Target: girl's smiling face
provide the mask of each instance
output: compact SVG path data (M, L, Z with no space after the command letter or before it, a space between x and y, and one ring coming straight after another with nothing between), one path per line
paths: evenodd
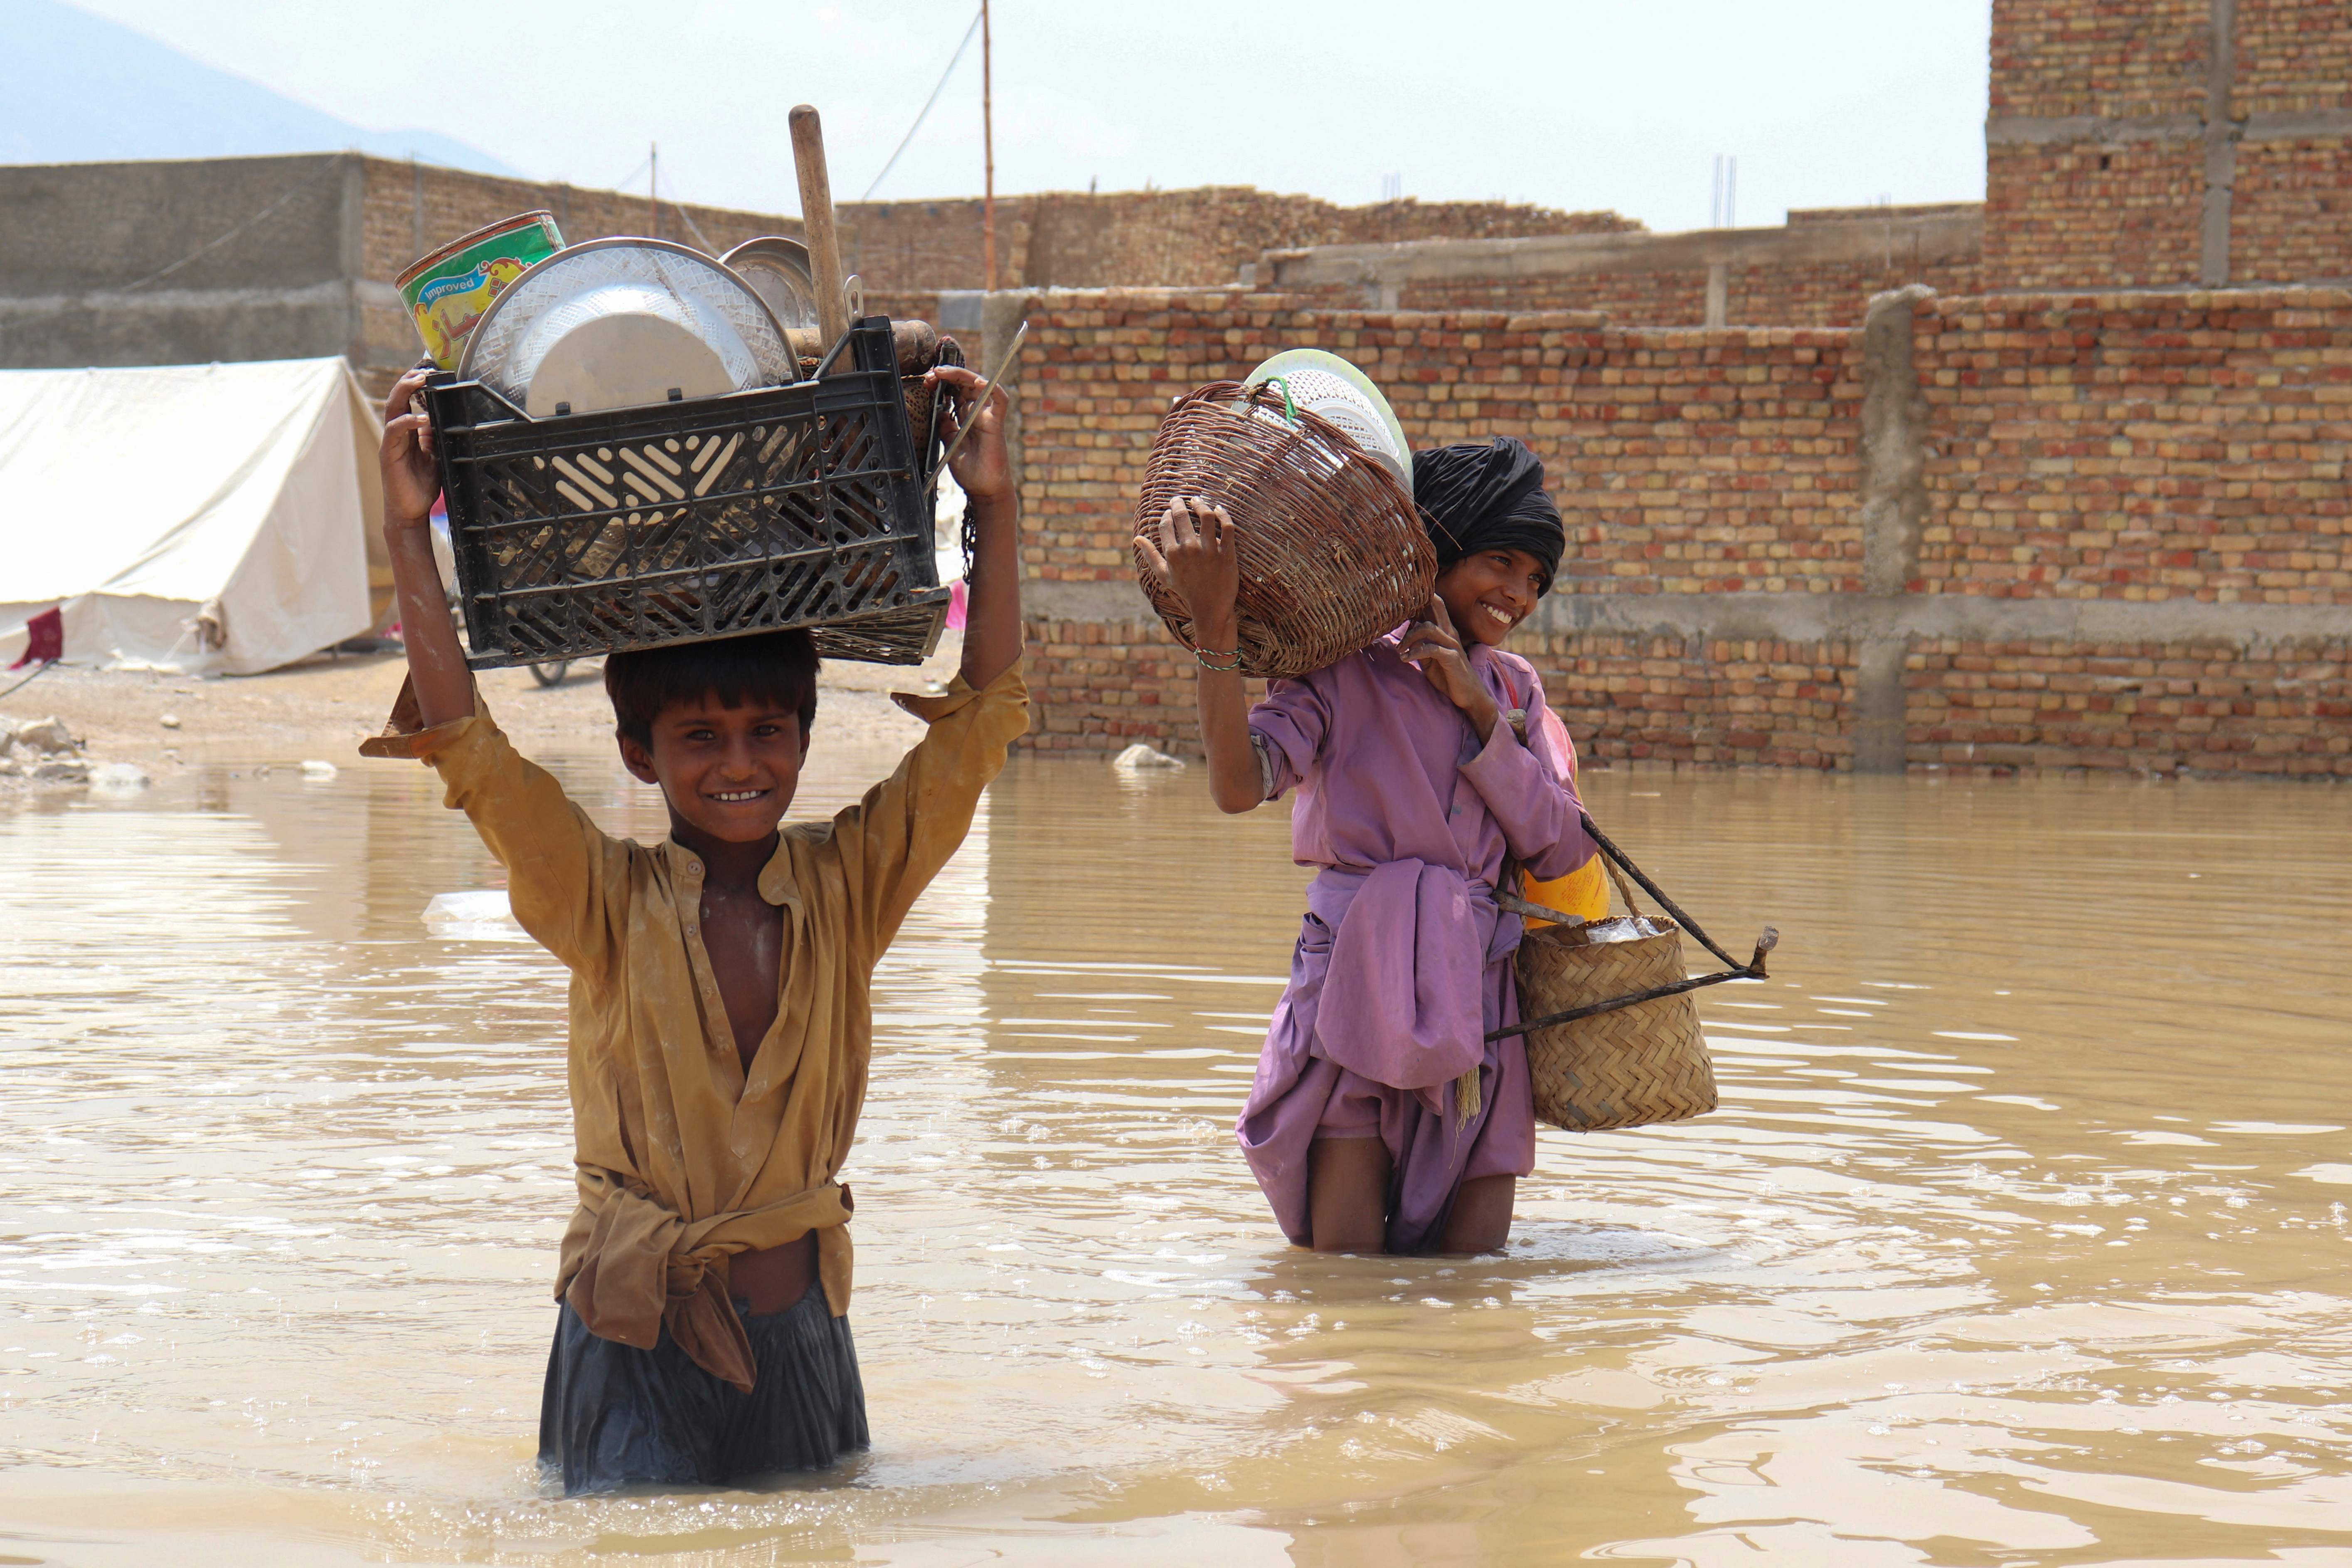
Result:
M1541 595L1544 581L1541 563L1528 552L1514 549L1488 549L1466 554L1438 576L1434 588L1461 636L1485 646L1499 646L1535 606Z

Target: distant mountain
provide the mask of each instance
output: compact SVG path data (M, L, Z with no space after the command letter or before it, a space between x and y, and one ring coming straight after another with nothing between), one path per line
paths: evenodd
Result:
M0 0L0 163L45 163L230 156L358 149L508 176L516 172L485 153L430 130L371 132L193 59L134 30L56 0Z

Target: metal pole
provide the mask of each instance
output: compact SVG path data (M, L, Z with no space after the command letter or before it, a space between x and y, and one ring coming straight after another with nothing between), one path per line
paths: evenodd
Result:
M992 48L989 0L982 0L981 9L983 52L983 137L984 163L983 240L983 272L984 289L993 291L997 286L996 246L993 197Z
M649 143L649 205L650 237L659 238L659 224L657 182L657 143Z

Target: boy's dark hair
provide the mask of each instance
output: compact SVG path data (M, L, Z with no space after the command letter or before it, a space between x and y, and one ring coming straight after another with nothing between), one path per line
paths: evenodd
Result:
M816 710L819 659L809 630L791 629L615 653L605 659L604 679L621 735L650 749L652 727L665 707L708 695L730 710L756 700L797 711L803 739L809 735Z

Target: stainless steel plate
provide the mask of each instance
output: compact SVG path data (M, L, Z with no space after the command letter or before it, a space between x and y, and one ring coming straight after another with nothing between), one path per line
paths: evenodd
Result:
M792 383L798 370L776 318L750 284L725 266L682 245L647 238L613 237L568 247L528 270L499 297L468 338L459 374L480 381L536 417L550 416L561 400L574 413L663 402L674 388L686 398ZM537 384L543 372L552 373L548 386Z

